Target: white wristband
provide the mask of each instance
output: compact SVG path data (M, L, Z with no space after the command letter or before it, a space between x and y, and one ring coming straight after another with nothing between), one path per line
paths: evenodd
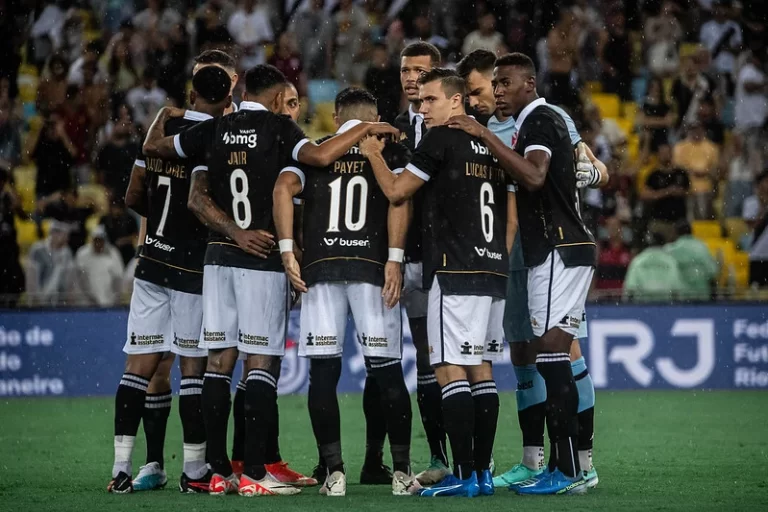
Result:
M394 261L392 262L402 263L404 259L404 250L397 248L389 248L388 253L388 261Z
M281 239L283 240L279 240L279 244L280 253L291 252L293 251L294 243L295 242L291 239Z

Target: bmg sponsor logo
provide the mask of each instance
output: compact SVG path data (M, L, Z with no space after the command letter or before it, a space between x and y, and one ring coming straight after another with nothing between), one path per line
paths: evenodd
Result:
M253 149L257 146L257 133L242 133L236 134L229 132L225 132L222 137L224 144L243 145Z

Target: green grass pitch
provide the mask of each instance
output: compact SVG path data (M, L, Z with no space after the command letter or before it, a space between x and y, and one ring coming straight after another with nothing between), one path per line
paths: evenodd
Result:
M718 510L768 510L768 393L762 392L598 392L597 401L595 461L600 477L599 487L585 496L525 498L503 490L494 496L469 500L461 498L427 499L391 496L389 487L356 486L364 448L364 431L360 395L341 396L343 444L350 484L346 498L323 498L313 487L291 498L253 498L180 495L176 487L181 467L181 432L175 403L169 424L165 459L170 482L166 490L123 496L108 495L105 490L111 468L113 403L110 398L10 400L0 401L0 511L140 511L231 512L243 510L278 511L396 511L435 510L440 512L467 511L537 511ZM282 454L298 471L311 472L316 455L304 396L281 397ZM520 459L520 440L513 393L501 394L501 412L494 456L500 468L506 468ZM423 468L429 455L417 415L414 416L413 468ZM134 472L143 461L144 446L140 441L134 454Z

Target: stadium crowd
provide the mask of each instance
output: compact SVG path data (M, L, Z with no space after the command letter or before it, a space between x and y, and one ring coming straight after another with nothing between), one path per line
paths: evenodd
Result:
M123 198L133 164L149 125L163 104L184 106L194 54L215 47L237 55L240 71L267 62L279 68L299 91L305 131L318 137L331 131L329 100L346 85L362 85L375 94L383 121L391 121L403 109L398 56L404 45L425 39L440 48L447 68L474 49L488 49L500 55L519 50L535 59L542 96L571 112L585 141L611 171L609 187L583 192L583 215L601 242L593 296L647 300L707 300L717 295L752 296L768 283L768 146L765 142L768 96L765 2L758 0L567 0L540 2L525 0L132 0L109 2L102 0L0 0L0 215L0 304L56 305L63 304L111 306L130 296L139 229L138 217L124 206Z

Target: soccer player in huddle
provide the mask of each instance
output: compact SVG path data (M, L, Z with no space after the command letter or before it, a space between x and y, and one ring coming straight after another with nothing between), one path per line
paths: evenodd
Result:
M546 386L535 365L535 355L531 341L534 339L528 307L528 273L523 260L519 233L517 233L511 257L505 317L505 332L510 345L510 354L518 382L517 400L519 424L523 435L523 457L521 462L493 480L496 487L516 486L542 474L544 470L544 441ZM511 147L517 135L517 126L514 116L505 116L496 106L493 82L493 73L497 60L495 54L484 50L476 50L464 58L457 67L458 72L466 78L469 103L482 114L493 114L487 126L507 147ZM582 468L591 487L597 486L597 473L592 465L591 456L594 428L594 387L579 346L579 339L587 339L587 326L584 318L571 348L571 364L579 394L579 425L578 448ZM565 111L554 105L546 105L561 116L567 127L572 145L577 148L580 158L576 167L577 188L598 187L607 185L609 176L606 168L583 143L573 121ZM454 120L454 126L478 133L482 129L467 119Z
M403 172L396 175L391 173L382 155L383 141L371 138L361 142L361 149L370 162L380 186L393 205L411 199L419 189L424 188L422 237L424 269L423 286L429 290L428 319L429 356L441 389L444 427L449 439L453 456L453 472L434 485L421 490L421 496L471 496L494 494L490 464L499 408L499 401L490 363L503 357L502 323L507 272L507 256L512 242L507 207L512 185L486 146L477 138L442 125L452 116L464 114L465 83L454 71L436 67L419 78L420 113L429 129Z
M294 162L323 167L340 157L364 136L393 134L397 131L383 123L363 123L319 145L311 143L291 119L277 114L282 111L286 82L285 76L272 66L259 65L245 74L245 92L238 112L204 122L173 137L165 136L164 123L167 118L180 115L176 109L163 108L149 131L144 146L145 153L151 156L188 158L196 163L188 205L211 231L205 257L203 306L204 318L202 346L208 349L208 361L203 387L203 408L207 437L207 458L213 472L210 485L210 494L224 494L237 491L243 496L296 494L300 490L277 479L266 470L266 440L277 427L277 383L275 367L284 353L286 329L290 302L288 284L274 239L272 190L282 169ZM248 372L245 395L245 432L244 469L240 479L234 473L226 450L226 434L230 405L231 376L240 351L245 353Z
M416 193L411 202L413 214L406 244L404 286L401 301L408 317L413 341L417 354L417 401L431 456L428 468L418 474L417 478L422 485L433 485L449 474L445 435L441 407L441 390L430 362L427 334L428 289L423 289L423 256L421 228L424 190ZM412 152L420 143L428 128L420 111L419 78L441 63L441 52L430 43L419 41L406 46L401 53L400 79L403 92L409 103L408 109L400 114L394 121L394 126L401 131L401 142Z
M392 491L394 495L410 495L421 487L410 470L411 404L402 369L402 319L399 304L406 233L408 228L409 204L391 205L379 188L367 160L356 146L328 167L291 166L284 169L275 188L274 214L284 266L295 288L303 292L301 315L300 355L310 358L310 383L308 401L313 429L327 472L321 495L338 496L346 495L346 478L341 449L340 417L336 389L342 370L342 354L348 314L352 312L368 375L366 386L375 386L381 398L393 462ZM365 121L378 121L376 100L368 91L353 88L341 91L335 99L335 119L338 129L336 137ZM298 196L304 199L303 261L300 267L293 251L293 202ZM408 163L409 151L400 144L390 143L383 152L390 167L400 170Z
M189 162L173 157L148 157L136 159L126 197L126 204L146 219L146 234L136 271L124 351L128 354L126 366L115 398L115 455L109 491L119 493L162 487L167 483L162 457L165 430L171 401L170 386L163 395L146 395L147 388L164 355L169 352L180 355L182 377L179 405L184 441L184 460L180 486L181 492L206 492L211 475L205 461L206 440L201 409L201 397L206 351L199 346L203 310L202 299L205 228L186 207L192 169ZM212 68L194 76L189 109L180 117L167 120L163 130L173 135L222 113L231 101L228 76L221 69ZM143 415L148 441L148 459L136 479L132 480L132 448ZM162 425L161 431L149 425Z

